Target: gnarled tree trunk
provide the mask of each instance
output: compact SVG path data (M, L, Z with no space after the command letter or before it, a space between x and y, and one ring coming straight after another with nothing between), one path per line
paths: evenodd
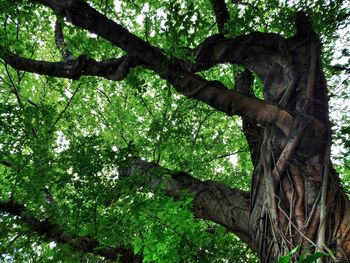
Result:
M271 127L259 128L256 123L243 115L243 127L249 145L254 166L254 172L250 196L249 234L262 262L270 262L287 253L295 246L301 245L300 251L305 250L312 254L315 250L333 253L333 259L348 261L350 257L349 226L349 201L340 186L338 174L334 171L330 158L331 134L329 125L327 89L321 62L321 43L304 13L300 12L296 18L297 33L293 38L285 39L277 35L256 33L247 38L243 35L238 42L221 38L209 41L199 53L197 63L198 69L205 69L218 62L229 62L240 64L257 74L264 84L264 101L288 112L294 117L284 132L281 128ZM239 78L236 84L236 91L252 96L250 88L252 77L247 70ZM261 113L266 116L274 113L268 109Z
M321 45L319 39L304 16L300 14L297 21L298 31L294 37L283 41L278 47L279 53L271 62L267 70L260 75L264 83L264 98L266 102L276 105L292 114L295 120L290 126L290 134L283 134L278 128L265 127L260 135L262 143L258 146L251 143L251 150L259 153L255 157L254 172L251 193L251 211L249 225L251 236L257 246L259 255L263 262L270 262L285 254L297 245L301 244L301 249L306 249L312 252L316 249L327 252L334 251L336 258L345 260L349 258L349 243L348 239L349 215L349 203L339 184L339 178L333 168L330 159L330 151L331 139L328 112L328 99L325 79L323 74L320 56ZM251 127L247 126L245 130L248 141L252 141Z
M348 237L349 219L349 202L342 190L339 183L339 178L332 166L330 155L331 138L328 113L328 99L325 80L320 59L320 41L304 15L300 13L297 18L297 33L294 37L284 40L279 46L279 53L271 62L268 69L261 76L264 82L264 98L266 102L274 104L291 113L295 119L288 135L284 134L277 128L266 127L261 134L261 144L256 157L251 193L251 211L249 225L252 237L257 247L259 255L263 262L269 262L288 252L294 247L301 244L301 248L312 252L316 249L327 252L333 251L337 259L348 260L350 254ZM245 129L248 141L252 140L248 127ZM258 146L252 145L252 150Z
M69 62L53 62L35 61L19 57L2 49L0 56L15 69L58 77L77 78L83 75L101 76L113 80L122 80L132 66L141 65L152 70L172 84L178 92L188 97L200 100L229 115L240 115L243 119L243 129L249 145L254 166L254 171L250 194L226 186L217 182L197 180L186 173L172 173L172 179L150 179L149 184L155 187L165 182L167 194L177 197L180 190L187 190L195 193L193 213L198 217L211 220L220 224L235 233L257 253L263 262L272 262L298 245L312 253L315 249L328 252L335 251L333 258L347 262L350 258L350 208L349 201L339 183L339 177L332 167L330 156L331 137L329 123L327 90L320 57L321 49L320 41L303 12L297 15L296 24L297 32L294 37L286 39L279 35L255 32L230 39L225 38L222 34L210 37L195 49L196 63L184 62L174 58L170 59L157 49L130 33L124 28L99 13L81 0L66 1L46 0L36 0L50 7L75 25L88 30L108 40L128 53L126 57L98 62L83 56ZM237 79L235 91L228 90L221 82L209 82L194 73L207 69L219 63L229 63L241 65L246 69ZM222 33L228 14L223 1L213 0L219 28ZM264 100L256 99L250 89L253 78L252 71L264 82ZM137 159L134 163L140 171L150 176L153 170L157 170L158 177L160 167ZM163 170L164 174L169 174L168 170ZM132 169L124 174L131 174Z

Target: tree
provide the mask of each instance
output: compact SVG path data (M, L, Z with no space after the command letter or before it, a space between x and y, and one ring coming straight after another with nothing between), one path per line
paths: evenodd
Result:
M331 255L328 260L350 260L349 226L350 204L330 157L331 141L331 125L329 121L327 88L324 71L348 70L346 65L330 66L330 55L321 57L321 40L315 29L330 43L337 28L349 22L349 10L339 1L328 3L316 2L310 7L308 2L299 3L305 11L297 11L296 6L273 1L256 3L233 1L227 5L223 0L213 0L209 3L186 1L161 4L156 1L129 1L116 10L117 1L38 0L31 2L1 3L2 39L0 54L3 72L0 76L4 88L1 101L1 200L2 222L9 227L1 233L8 244L3 246L3 258L10 260L23 260L36 254L42 260L76 260L83 255L94 260L101 258L126 262L137 261L220 261L225 255L228 259L249 261L238 254L242 249L224 229L232 232L265 262L272 262L299 245L299 253L321 251ZM233 155L232 149L239 151L239 168L233 174L228 157ZM214 35L212 10L220 33ZM28 231L37 233L33 241L28 236ZM277 29L280 33L265 33ZM58 245L57 251L49 248ZM251 177L244 175L252 171Z

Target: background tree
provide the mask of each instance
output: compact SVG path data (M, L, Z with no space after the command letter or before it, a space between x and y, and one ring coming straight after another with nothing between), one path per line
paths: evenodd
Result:
M349 63L333 65L338 29L346 30L349 25L349 5L340 1L304 1L294 4L276 1L218 1L120 1L40 0L32 1L1 2L1 111L0 150L1 192L1 251L4 261L54 261L101 260L178 262L183 261L254 261L256 253L262 262L271 262L300 244L299 252L310 253L319 250L330 254L329 260L348 261L350 256L349 226L350 214L349 201L330 157L332 125L329 121L328 104L329 97L347 99ZM335 139L342 144L338 151L348 149L348 120L345 113L335 115ZM349 156L344 154L338 168L347 187ZM324 72L329 78L338 76L328 93ZM348 58L348 49L343 49L342 58Z

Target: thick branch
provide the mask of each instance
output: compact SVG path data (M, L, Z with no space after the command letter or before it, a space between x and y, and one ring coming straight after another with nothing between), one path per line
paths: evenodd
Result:
M59 17L57 17L55 25L55 40L57 48L60 50L63 60L67 61L73 59L73 57L67 46L65 42L62 28L62 24L59 19Z
M158 49L153 47L141 39L127 31L125 28L110 20L81 0L64 1L52 0L37 0L37 2L43 3L62 15L76 25L100 36L126 51L148 68L158 73L162 78L166 79L173 84L177 91L188 97L191 97L205 102L213 107L230 115L236 114L250 118L262 123L279 127L285 134L289 134L289 127L294 118L287 112L282 110L275 106L270 105L256 99L248 97L238 93L230 91L221 84L215 85L198 76L192 74L181 67L180 62L174 59L170 60ZM246 36L245 40L248 41L251 36Z
M233 38L226 38L220 34L211 36L204 40L195 50L196 62L192 70L196 72L208 69L220 63L230 63L240 65L254 72L263 80L273 64L283 64L284 54L287 45L288 45L287 41L278 34L270 33L253 32L249 34L237 36Z
M168 195L172 197L177 198L184 192L194 195L193 206L194 215L199 218L213 221L225 227L234 233L244 241L255 251L255 247L250 237L248 224L249 220L249 193L244 192L237 189L231 188L221 183L214 181L201 181L184 172L175 173L159 166L156 164L145 161L138 158L131 161L127 170L120 172L120 177L129 176L134 173L140 173L146 176L146 184L153 189L158 189L165 186L165 190Z
M86 253L92 253L103 257L108 259L115 260L119 259L123 262L127 263L132 262L141 262L141 258L138 256L133 254L131 250L127 248L121 247L113 248L115 247L101 246L98 240L88 237L82 237L71 234L65 232L56 225L49 222L48 220L42 221L32 216L29 216L27 210L24 205L11 201L4 202L0 201L0 210L14 216L18 216L29 228L38 234L47 238L54 240L59 243L66 244L76 250Z
M215 15L217 25L220 33L223 34L224 32L224 26L226 22L229 18L229 13L226 4L224 0L211 0L211 3L213 7Z
M256 122L250 119L242 117L243 125L243 132L247 140L249 147L253 164L255 167L257 161L260 144L262 133L262 127L257 126ZM251 89L254 79L252 74L249 70L245 70L244 72L238 75L235 84L235 89L236 91L248 96L254 96Z
M73 79L77 79L81 76L98 76L117 81L125 78L129 72L131 67L136 66L136 64L132 59L127 56L123 56L119 58L105 60L100 62L87 58L83 55L76 59L68 61L56 62L51 62L34 60L21 57L8 52L3 51L0 55L4 60L7 63L13 67L14 69L29 72L56 77L60 77Z

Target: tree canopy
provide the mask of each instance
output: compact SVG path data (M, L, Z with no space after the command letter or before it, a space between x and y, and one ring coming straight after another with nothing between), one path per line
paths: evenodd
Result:
M253 71L248 65L248 60L268 59L243 45L249 44L279 49L274 42L259 42L261 38L288 39L297 34L296 15L302 11L321 40L323 69L327 80L334 148L332 154L333 166L340 175L344 191L348 193L350 181L350 142L349 95L350 51L347 45L350 40L350 4L343 1L255 1L177 0L165 1L143 0L118 1L104 0L66 0L9 1L1 0L0 5L0 254L4 262L102 262L115 261L130 262L258 262L254 247L244 231L249 218L248 211L233 212L233 218L225 218L224 208L240 206L250 211L249 194L257 154L243 132L244 117L256 121L258 128L274 125L287 137L291 132L290 122L297 118L286 109L264 99L262 70L258 61ZM239 85L244 86L247 78L255 97L236 91ZM227 53L233 45L237 50L235 54ZM268 116L259 113L269 110ZM247 68L255 73L247 73Z

